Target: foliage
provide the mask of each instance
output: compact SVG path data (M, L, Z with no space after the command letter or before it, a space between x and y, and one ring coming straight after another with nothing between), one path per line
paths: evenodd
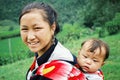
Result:
M22 7L23 9L23 6L30 2L35 1L33 0L24 0L26 1L20 0L9 0L3 1L5 0L0 0L0 20L5 20L6 19L11 20L17 22L18 21L18 17L20 13L21 9Z
M99 32L99 37L104 37L109 35L113 35L119 33L120 31L120 13L116 13L114 18L110 21L106 22L105 25L102 26L100 31Z
M57 37L62 43L71 42L73 40L81 39L81 38L93 35L96 35L98 37L99 32L101 28L99 27L95 27L91 29L92 28L88 28L83 25L82 26L79 22L75 22L75 23L72 24L74 25L67 23L66 22L63 26L62 30L57 36Z
M72 24L76 22L77 21L81 21L81 19L83 23L81 23L86 25L84 26L90 27L95 26L93 25L99 24L98 26L104 25L105 23L106 22L112 20L117 12L120 12L120 1L118 0L100 0L99 2L96 0L75 0L77 1L69 0L70 1L66 0L58 0L60 1L56 0L24 0L26 1L20 0L15 1L13 0L7 0L5 3L4 0L0 0L0 5L1 3L0 8L0 20L4 20L6 19L11 20L17 22L18 22L18 18L20 14L20 12L25 5L31 2L35 1L40 2L44 2L49 4L53 7L55 8L58 13L59 17L58 22L59 20L60 25L63 25L64 23L68 23ZM61 5L62 3L62 7Z
M79 22L75 22L77 23L73 23L73 25L68 23L65 23L63 26L62 30L57 36L57 37L62 43L66 43L67 41L71 41L72 39L76 40L81 38L82 37L90 35L92 35L92 30L88 28L86 28L79 24ZM64 35L64 36L63 37L63 35Z
M119 32L120 32L120 13L116 13L115 18L113 18L113 20L108 22L107 21L105 25L110 36L111 35L115 34Z
M44 2L49 4L54 8L55 8L58 13L58 20L60 25L62 30L65 30L63 29L62 29L65 25L66 23L70 25L68 25L70 30L65 32L66 31L64 31L59 34L64 34L67 36L63 38L62 36L60 37L64 40L60 40L63 42L67 39L75 38L76 39L81 37L82 34L83 36L88 33L92 33L93 28L101 27L101 29L99 32L99 36L102 37L103 37L109 34L114 34L118 32L119 32L117 29L117 26L119 30L119 24L118 26L120 20L119 19L118 12L120 12L120 1L118 0L100 0L99 2L95 0L75 0L77 1L69 0L58 0L60 1L52 0L27 0L23 1L19 0L15 1L13 0L9 0L5 2L2 0L0 0L0 4L3 4L1 5L0 6L0 26L0 39L8 38L10 37L19 36L18 30L11 32L7 32L13 30L18 29L18 18L20 14L20 12L25 5L31 2L35 1L40 2ZM81 31L83 28L83 24L84 26L89 28L84 28L86 30ZM75 23L80 24L75 28L74 24L77 24ZM74 26L74 28L73 30L71 29ZM15 34L12 32L16 32ZM85 31L87 30L88 32ZM61 5L62 3L62 7ZM116 17L115 15L116 13ZM69 27L71 26L71 28ZM78 31L78 35L77 33ZM74 38L73 36L74 34ZM109 26L110 25L112 26ZM89 29L90 28L92 29ZM81 33L82 32L84 33ZM11 34L8 34L9 33Z
M11 31L15 29L19 28L17 23L11 20L3 20L1 21L0 22L0 29L6 31ZM5 27L10 27L7 29L3 28Z
M2 65L15 62L16 61L27 58L33 56L33 52L32 54L28 49L22 42L20 38L21 37L16 37L18 38L11 38L3 40L0 41L0 45L1 43L0 48L0 65Z
M84 12L83 12L85 17L84 18L84 23L89 25L85 25L87 26L90 27L92 26L88 24L92 24L95 25L96 23L100 25L97 26L101 26L105 24L105 22L112 20L113 17L114 19L115 14L120 11L120 7L119 4L120 6L120 1L118 0L100 0L99 2L96 0L91 0L93 1L89 0L85 0L86 4L85 6L84 4Z
M110 55L106 63L108 64L104 64L106 65L102 67L104 68L102 68L104 72L105 76L105 80L119 80L119 75L116 74L119 74L120 70L119 66L120 68L120 62L119 64L120 58L120 53L119 55L120 50L119 46L120 48L120 33L118 33L118 34L103 38L103 40L107 42L110 48Z
M0 34L0 40L5 39L12 37L16 37L20 36L20 32L18 28L17 30L11 31L1 31Z
M0 40L3 39L10 38L8 37L13 37L20 36L20 35L19 31L20 33L19 29L19 25L15 22L11 20L3 20L1 21L0 22Z
M0 66L0 80L17 80L15 79L20 80L25 80L26 75L25 77L25 75L29 67L32 62L32 60L34 59L30 58L28 59L27 59L15 62L15 63L8 64L3 66Z

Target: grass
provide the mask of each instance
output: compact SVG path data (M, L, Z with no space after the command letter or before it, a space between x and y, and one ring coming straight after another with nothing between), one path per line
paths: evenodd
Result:
M14 37L16 38L11 38L3 40L0 40L0 45L1 43L0 48L0 53L7 53L7 54L10 53L10 47L11 49L11 53L15 53L19 51L21 51L27 49L23 43L20 37ZM14 50L13 51L13 49L14 49ZM2 54L0 54L0 55L1 55Z
M109 44L110 48L110 56L108 60L107 60L105 65L102 68L103 71L105 76L105 80L120 80L119 76L120 68L120 53L119 55L120 49L120 34L116 34L118 35L109 36L104 38L100 38ZM24 60L23 60L15 62L15 63L10 64L2 66L0 66L0 80L25 80L25 76L28 69L32 62L33 58L29 58ZM72 51L70 52L73 52L76 56L77 54L77 53L80 48L81 42L82 42L86 39L91 38L92 37L86 37L87 38L82 39L84 38L77 40L73 40L69 42L68 42L65 44L64 45ZM93 37L97 37L96 36L92 36L93 39Z
M0 66L0 80L25 80L25 78L26 72L31 64L33 59L32 58L28 58L30 59L27 59L15 62L15 63L4 65L6 66Z
M110 56L108 60L107 64L104 64L106 65L102 67L104 68L102 68L104 72L105 76L105 80L120 80L119 76L120 68L120 34L116 34L118 35L113 35L109 37L104 38L105 41L109 44L110 48Z
M0 40L0 65L2 65L13 62L17 60L23 59L28 57L29 54L28 53L29 50L28 49L25 45L25 43L24 45L20 37L14 37L16 38L11 38L3 40Z

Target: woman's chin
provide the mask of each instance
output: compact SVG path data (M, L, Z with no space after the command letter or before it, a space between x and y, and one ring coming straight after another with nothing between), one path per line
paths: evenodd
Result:
M29 49L31 50L31 52L35 53L39 51L34 49L33 49Z

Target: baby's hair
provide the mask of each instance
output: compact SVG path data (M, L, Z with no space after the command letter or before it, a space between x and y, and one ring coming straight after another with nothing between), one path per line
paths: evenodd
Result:
M100 54L101 52L101 48L103 47L104 48L106 52L105 56L104 61L109 57L109 47L106 43L101 40L92 38L92 39L87 40L82 43L81 46L82 48L83 46L86 42L91 41L91 44L89 49L87 49L91 52L95 52L93 51L96 50L98 47L100 50Z

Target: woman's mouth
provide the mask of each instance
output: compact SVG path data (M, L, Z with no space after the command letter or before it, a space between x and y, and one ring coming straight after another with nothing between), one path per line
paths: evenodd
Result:
M28 42L28 45L31 46L36 46L40 43L38 42Z

